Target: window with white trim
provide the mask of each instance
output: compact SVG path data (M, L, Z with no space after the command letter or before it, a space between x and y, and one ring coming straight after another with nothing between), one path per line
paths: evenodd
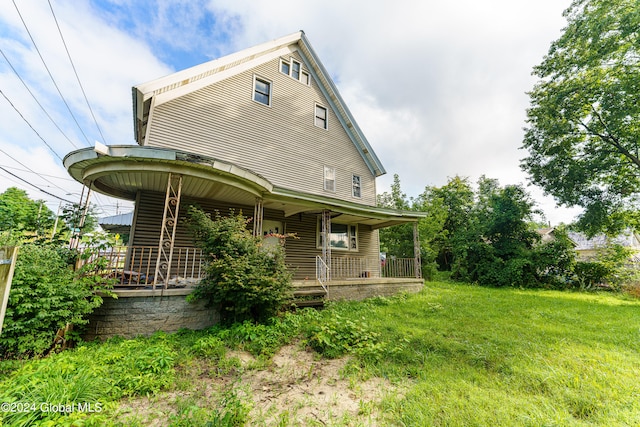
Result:
M315 126L319 127L323 129L328 129L328 120L327 113L328 113L326 108L320 105L316 104L315 107L315 118L314 120Z
M352 175L352 193L353 197L360 198L361 198L361 183L360 176L356 175Z
M283 74L288 75L290 74L290 63L281 59L280 62L280 70Z
M292 59L291 62L291 77L295 79L296 80L300 80L301 64L298 62Z
M331 230L329 236L329 241L331 250L356 251L358 250L358 228L357 224L349 224L331 221ZM321 219L319 217L317 232L317 248L321 250L323 242L323 237Z
M280 72L306 85L310 85L310 75L308 71L303 68L301 63L293 58L290 58L288 61L281 58L280 61Z
M336 190L336 173L335 168L327 167L329 166L324 166L324 190L327 191L335 192Z
M271 82L258 76L254 76L253 99L255 101L263 104L269 106L271 105Z

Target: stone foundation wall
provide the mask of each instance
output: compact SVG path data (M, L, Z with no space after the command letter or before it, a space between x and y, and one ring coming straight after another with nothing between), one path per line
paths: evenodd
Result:
M197 330L207 328L219 322L219 314L216 310L205 307L204 301L190 303L185 300L191 290L181 289L180 290L152 291L116 291L118 299L104 297L104 302L90 317L90 321L84 336L85 340L104 339L117 335L126 338L131 338L141 335L148 336L158 331L175 332L182 328Z

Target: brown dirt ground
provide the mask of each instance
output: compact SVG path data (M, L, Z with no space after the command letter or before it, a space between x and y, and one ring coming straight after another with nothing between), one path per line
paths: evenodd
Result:
M209 402L219 402L216 396L232 387L243 402L252 402L252 408L246 425L315 426L339 425L344 426L380 426L377 404L386 394L398 392L389 382L379 378L374 378L364 381L355 381L344 378L341 372L349 358L333 359L319 359L315 353L302 348L297 344L291 344L280 349L264 367L248 353L234 351L227 353L226 358L237 358L242 366L236 372L224 375L211 372L207 366L191 369L188 390L160 393L152 397L132 399L121 403L117 419L126 423L128 417L140 421L141 425L159 427L168 425L170 416L177 413L178 403L187 399L196 401L198 406L214 409Z

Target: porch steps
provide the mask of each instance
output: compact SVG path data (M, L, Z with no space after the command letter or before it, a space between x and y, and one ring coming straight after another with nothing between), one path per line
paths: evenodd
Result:
M320 307L324 306L325 298L327 294L325 290L319 287L310 289L308 288L297 288L294 292L294 299L291 305L297 308L306 307Z

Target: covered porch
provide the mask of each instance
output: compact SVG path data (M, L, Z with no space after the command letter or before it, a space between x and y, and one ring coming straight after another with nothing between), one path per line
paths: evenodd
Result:
M163 295L165 290L182 288L186 291L196 285L203 276L206 257L189 236L183 223L186 207L194 203L209 211L234 209L252 218L253 235L272 240L276 234L293 233L300 237L285 243L286 261L294 271L294 284L299 288L319 287L331 298L339 294L355 296L354 292L332 292L357 287L409 290L422 285L417 226L421 213L384 209L275 187L264 178L232 164L179 151L135 146L116 146L99 153L91 149L78 150L65 157L64 164L72 176L91 190L134 201L136 206L131 227L130 245L110 249L94 255L106 260L102 274L115 280L115 292L124 295L133 292L148 295ZM409 259L388 259L381 263L377 229L403 223L413 223L415 256Z

